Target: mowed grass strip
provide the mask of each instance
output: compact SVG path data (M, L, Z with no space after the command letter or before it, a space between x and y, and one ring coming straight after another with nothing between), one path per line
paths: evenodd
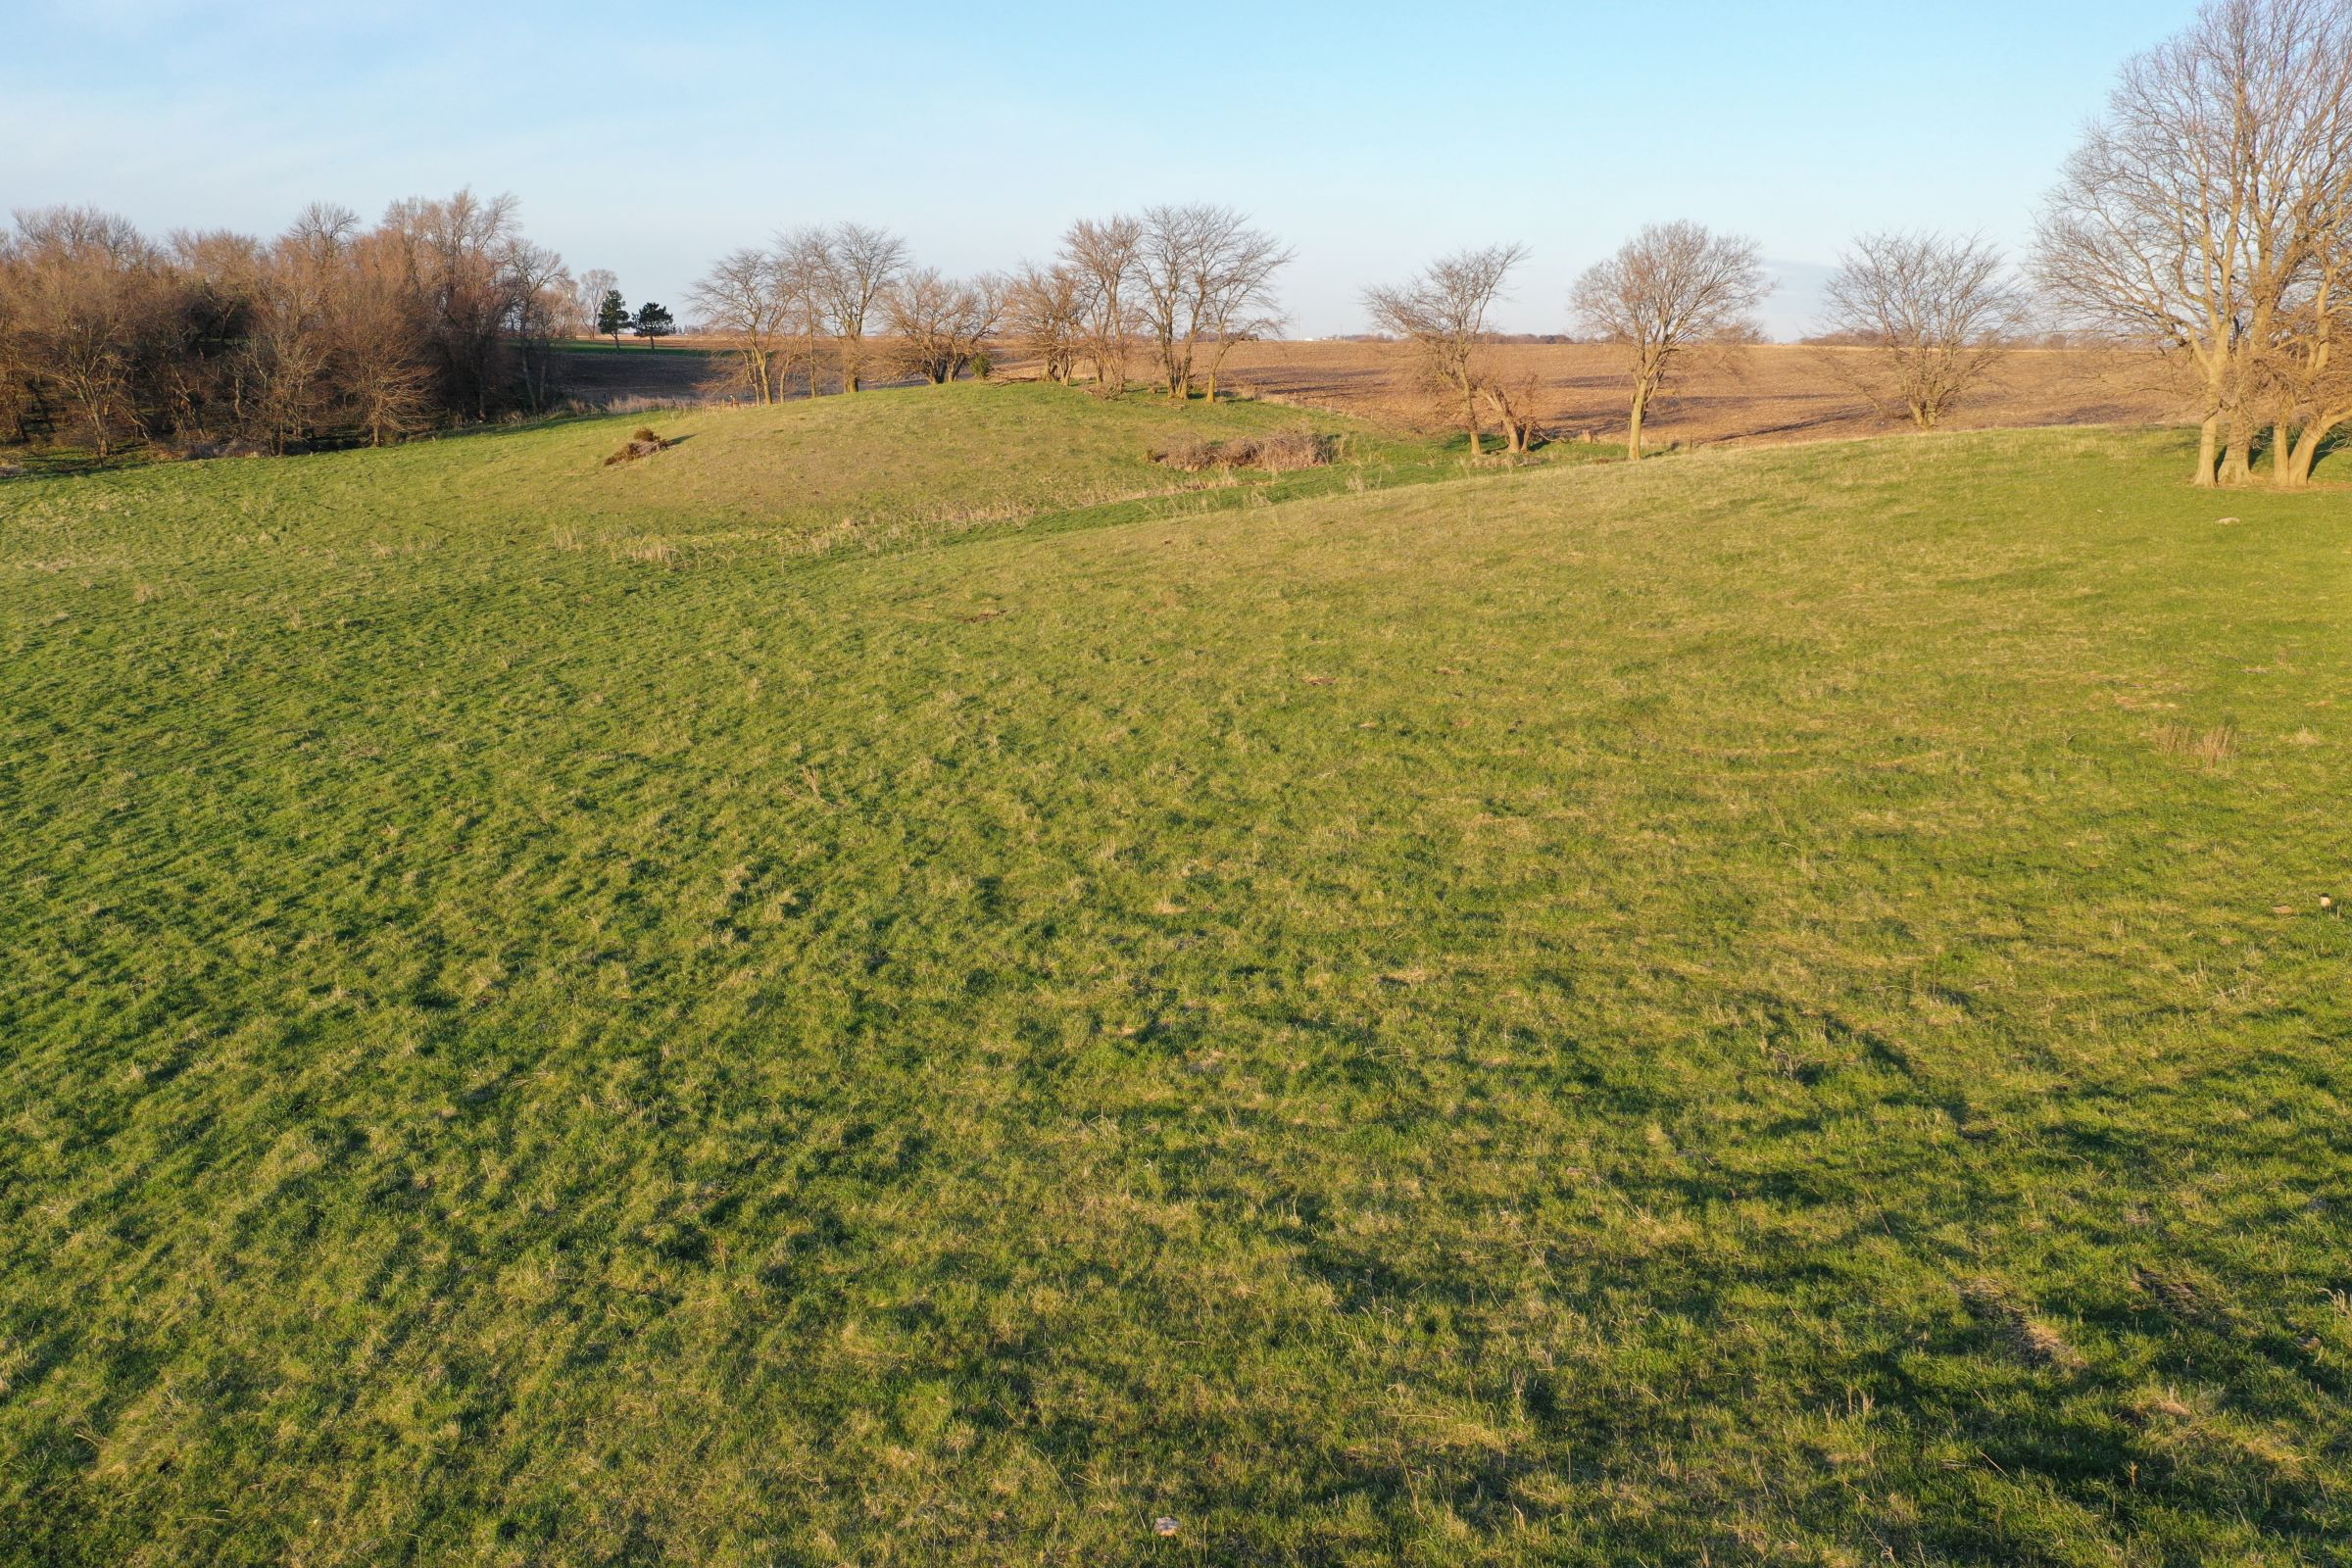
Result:
M1039 472L917 478L885 440L813 443L749 496L752 456L710 466L708 496L657 498L651 478L732 438L708 431L642 466L643 503L602 489L594 425L298 464L205 465L0 492L0 1562L1815 1562L2149 1563L2323 1561L2352 1536L2345 920L2352 849L2340 803L2352 734L2352 540L2343 496L2192 495L2177 438L2111 431L1962 436L1549 471L809 557L773 495L805 492L892 524L896 495L1094 494L1076 399L1011 401ZM920 391L825 415L882 427ZM616 547L655 529L685 543L667 560Z

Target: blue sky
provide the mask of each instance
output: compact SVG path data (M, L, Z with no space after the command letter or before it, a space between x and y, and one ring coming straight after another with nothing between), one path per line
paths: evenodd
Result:
M1505 316L1513 329L1558 329L1570 279L1645 220L1686 217L1754 236L1789 286L1768 323L1784 335L1803 327L1812 287L1855 232L1931 225L2022 245L2040 194L2124 58L2183 25L2191 0L1491 5L1226 3L809 6L738 1L646 5L245 0L9 0L11 67L0 93L0 207L94 201L158 231L188 224L275 231L309 199L333 199L370 216L401 195L514 190L531 233L579 268L612 267L628 297L673 303L715 254L803 222L852 218L903 231L924 261L959 271L1045 256L1068 220L1169 199L1231 201L1297 247L1284 294L1300 336L1361 329L1357 292L1458 245L1522 239L1533 251Z

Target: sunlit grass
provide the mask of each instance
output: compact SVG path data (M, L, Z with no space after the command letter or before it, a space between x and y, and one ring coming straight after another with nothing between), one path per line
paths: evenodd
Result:
M13 1563L2304 1562L2352 1540L2352 1144L2346 1143L2348 896L2352 548L2342 496L2193 495L2175 437L2103 431L1967 436L1510 473L1356 433L1358 461L1282 483L1184 489L1144 456L1171 420L1279 428L1291 410L1162 411L1037 389L962 389L657 422L682 446L611 471L612 421L321 459L200 465L0 489L0 1560Z

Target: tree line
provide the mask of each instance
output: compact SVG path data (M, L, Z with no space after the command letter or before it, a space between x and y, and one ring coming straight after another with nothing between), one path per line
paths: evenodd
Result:
M942 384L989 364L990 346L997 342L1032 358L1053 381L1075 383L1083 366L1099 388L1125 389L1134 357L1145 353L1163 391L1184 400L1200 388L1214 402L1221 369L1232 344L1279 329L1272 282L1293 254L1230 207L1189 203L1070 224L1051 262L959 278L911 265L905 241L887 231L851 223L788 231L767 245L729 252L699 281L690 297L706 330L723 338L732 355L734 383L758 402L775 401L795 382L813 395L828 375L844 392L855 393L877 361L895 375Z
M194 451L236 445L275 453L322 443L382 443L432 427L548 407L557 395L551 344L575 325L579 305L562 258L522 233L514 197L456 196L395 202L372 227L344 208L314 204L273 240L220 230L175 232L159 242L125 220L84 207L20 211L0 240L0 435L83 441L103 457L132 441L170 442Z
M1827 361L1890 416L1935 428L2033 323L2083 340L2153 347L2185 372L2201 426L2196 483L2304 485L2352 407L2352 0L2209 0L2185 32L2129 63L2048 202L2022 272L1977 237L1889 231L1857 239L1829 282L1817 341L1841 345ZM552 343L566 332L636 333L653 346L676 324L659 303L629 311L610 271L571 274L519 229L513 198L397 202L372 228L336 207L312 207L273 241L209 231L150 240L122 219L74 207L23 213L0 242L0 436L80 436L103 453L125 440L240 441L270 451L333 441L381 442L433 426L548 407L557 395ZM1232 347L1282 329L1275 284L1294 253L1230 206L1173 203L1071 222L1047 260L957 278L916 264L900 235L853 222L794 229L725 255L694 286L690 306L723 345L731 387L756 402L863 388L875 374L939 383L989 370L1002 350L1023 355L1050 380L1123 392L1139 369L1170 399L1216 398ZM1754 315L1774 287L1754 241L1681 220L1647 225L1577 279L1566 305L1579 332L1622 351L1629 455L1642 458L1649 416L1692 363L1735 354L1761 336ZM1510 367L1492 319L1528 251L1507 243L1457 251L1361 298L1373 325L1410 352L1425 383L1480 454L1490 428L1513 454L1539 441L1537 379Z

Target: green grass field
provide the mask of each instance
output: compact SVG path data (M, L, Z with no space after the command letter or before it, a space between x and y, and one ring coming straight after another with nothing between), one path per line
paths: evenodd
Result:
M1199 485L1144 460L1171 431L1295 424L1295 411L1110 405L1046 388L964 387L652 420L684 443L635 466L601 467L634 418L297 460L212 463L0 484L0 1564L2291 1564L2352 1560L2352 924L2319 899L2352 900L2352 496L2191 493L2175 434L2053 430L1467 472L1449 454L1328 421L1350 461L1275 482Z

